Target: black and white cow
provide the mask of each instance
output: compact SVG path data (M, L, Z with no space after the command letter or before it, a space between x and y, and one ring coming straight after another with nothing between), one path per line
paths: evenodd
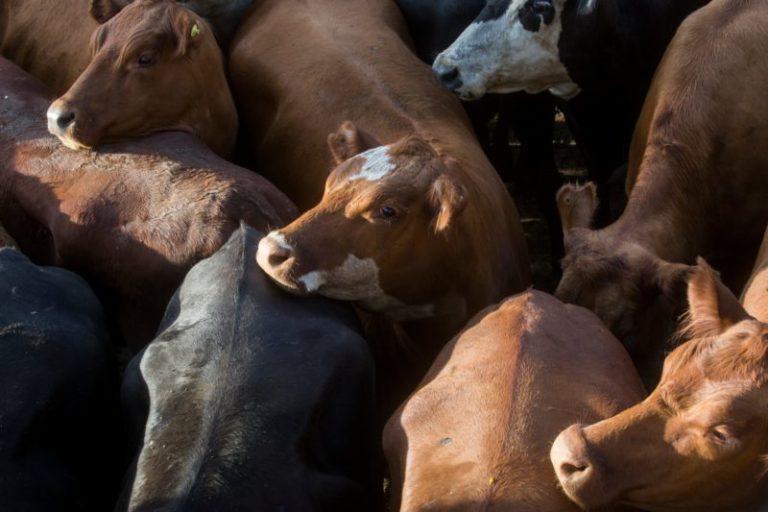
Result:
M464 104L479 140L490 160L504 181L529 181L533 184L538 202L547 220L553 245L552 252L554 259L559 260L564 254L559 234L561 230L554 199L555 192L561 184L554 158L553 138L554 118L554 102L549 94L532 95L521 92L517 94L485 96L482 100ZM486 0L395 0L404 15L418 57L431 65L439 53L447 48L477 16L486 5ZM520 142L520 151L516 161L509 145L510 128Z
M85 281L68 271L51 267L38 267L19 251L4 246L0 251L0 510L11 512L46 512L57 511L102 512L111 508L119 484L121 456L117 441L119 430L115 405L118 397L116 380L110 377L110 346L105 327L101 306Z
M372 359L350 306L321 298L298 298L279 289L256 265L256 251L261 234L242 226L216 254L192 267L170 303L156 339L129 364L123 386L123 403L137 443L137 456L118 505L118 511L249 511L372 510L377 486L372 470L375 446Z
M708 0L489 0L485 8L448 49L436 58L433 68L440 81L464 100L477 99L488 93L507 93L517 91L537 92L548 90L563 101L562 107L597 180L604 183L613 170L626 162L632 131L657 64L680 23L689 13L705 4ZM601 194L607 193L607 187L600 187Z

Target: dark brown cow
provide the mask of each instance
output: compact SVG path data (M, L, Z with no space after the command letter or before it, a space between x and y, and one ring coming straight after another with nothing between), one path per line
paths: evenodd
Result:
M575 425L561 433L552 448L551 459L564 490L580 506L588 510L619 501L645 510L703 512L762 511L768 502L768 333L768 325L750 316L702 259L692 275L688 288L690 310L686 332L693 338L667 356L660 384L645 401L609 419L586 427Z
M61 1L39 0L3 0L0 4L0 54L11 60L44 83L57 94L62 94L70 87L90 62L89 40L98 23L89 15L90 0L71 0Z
M237 114L226 80L222 55L210 26L199 16L172 0L136 0L111 18L120 8L113 0L93 0L91 9L99 19L109 19L96 30L91 41L93 57L84 72L64 95L52 103L47 113L49 130L71 149L92 148L100 144L142 136L161 131L176 130L192 133L200 138L219 155L227 156L233 148L237 130Z
M595 311L636 356L653 341L664 341L664 334L650 330L672 324L658 317L661 310L682 309L686 269L682 264L692 264L701 253L723 272L724 280L733 290L740 290L746 280L768 218L768 154L755 142L768 138L768 98L762 85L768 78L768 41L764 28L768 22L768 5L758 1L735 2L716 0L693 14L682 24L659 67L634 135L627 184L630 195L625 212L615 223L599 231L588 230L590 211L595 207L593 190L568 187L559 198L568 222L565 235L566 256L563 262L563 277L555 295L568 302L575 302Z
M169 298L193 263L212 254L242 221L263 230L272 229L295 217L295 209L288 199L260 176L221 160L190 135L179 133L160 134L140 141L105 147L102 152L72 152L46 133L42 114L47 107L47 90L8 61L1 60L0 69L0 145L0 219L25 252L40 262L62 266L78 271L96 287L120 317L128 341L138 347L150 339Z
M574 512L579 510L558 488L547 455L554 439L565 426L576 421L598 421L641 401L645 392L626 352L595 315L580 307L563 304L547 294L530 290L480 312L461 334L444 348L419 388L389 420L384 432L384 447L392 474L393 509L403 512L426 511Z

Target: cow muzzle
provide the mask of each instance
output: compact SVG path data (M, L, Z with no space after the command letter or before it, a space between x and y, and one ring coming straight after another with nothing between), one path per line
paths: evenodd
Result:
M258 264L270 278L283 288L292 293L303 295L309 292L301 282L297 282L293 277L295 264L295 251L282 234L277 231L273 231L260 240L256 257Z
M61 100L57 100L52 103L47 112L47 121L48 131L53 135L60 139L63 145L73 150L90 149L91 146L85 144L75 138L74 133L76 127L77 117L76 112L70 108Z
M604 477L604 473L589 452L589 447L582 428L578 425L573 425L560 433L554 442L550 452L550 458L557 477L564 491L568 497L583 509L589 510L603 506L613 499L606 493Z

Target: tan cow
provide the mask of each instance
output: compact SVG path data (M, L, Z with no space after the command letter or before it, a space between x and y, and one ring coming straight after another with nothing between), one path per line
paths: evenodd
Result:
M514 204L477 142L459 101L436 84L429 67L418 60L404 40L404 23L393 1L367 0L358 2L271 0L256 6L235 37L230 65L234 83L258 76L251 91L254 106L272 100L272 110L267 109L262 143L253 145L270 161L262 163L265 171L304 207L322 196L320 202L289 226L262 239L258 263L276 281L295 293L315 293L352 302L388 321L402 334L400 346L387 348L388 354L377 359L377 373L388 385L378 387L393 392L392 410L416 385L442 346L479 310L525 288L530 282L526 246ZM254 43L248 67L244 52L248 43ZM354 122L346 122L326 130L343 115Z
M233 148L237 130L237 114L226 80L222 55L210 26L199 16L172 0L137 0L120 11L114 0L93 0L91 8L104 22L95 32L91 41L93 56L87 68L65 94L52 103L47 113L49 131L72 149L92 148L101 144L172 130L185 131L197 136L219 155L227 156Z
M768 98L762 85L768 78L768 41L764 28L768 23L768 5L764 2L715 0L686 19L670 45L656 75L637 126L630 156L628 185L629 201L623 215L613 224L601 230L589 230L589 213L595 205L591 189L566 188L560 203L573 202L565 209L574 212L565 233L566 256L563 262L563 278L555 294L564 301L577 303L595 311L636 356L646 349L655 353L654 343L662 342L673 327L676 310L682 310L686 269L700 253L722 270L725 283L733 290L740 290L749 274L768 216L768 154L757 141L768 140Z
M41 263L67 267L83 275L100 292L109 312L117 315L128 342L136 348L150 340L171 295L193 263L212 254L242 222L266 231L290 221L297 213L290 201L262 177L218 158L193 137L182 133L159 134L139 141L107 146L100 153L69 150L46 132L42 115L48 104L48 93L43 86L6 60L0 59L0 156L0 219L23 251Z
M551 451L551 459L565 492L583 508L591 510L611 503L626 503L644 510L702 512L763 511L768 501L768 325L750 316L704 261L700 260L688 286L689 316L685 331L692 339L674 350L666 359L660 384L645 401L611 418L589 426L573 425L560 434Z
M574 512L579 510L558 488L547 454L556 435L573 421L596 421L610 416L642 400L644 392L638 376L625 350L594 314L581 307L565 305L543 292L528 291L481 311L463 332L443 349L417 391L394 414L385 427L383 443L392 474L392 509L404 512L425 511Z

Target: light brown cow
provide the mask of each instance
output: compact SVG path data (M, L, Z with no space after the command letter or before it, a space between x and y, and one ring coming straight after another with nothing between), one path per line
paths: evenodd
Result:
M620 501L645 510L702 512L727 511L750 512L768 504L768 334L768 325L751 317L705 262L701 259L688 285L689 315L686 331L692 339L676 349L667 357L660 384L645 401L609 419L586 427L575 425L561 433L552 448L551 458L564 491L585 510Z
M595 315L580 306L565 305L543 292L529 291L481 311L467 328L444 348L417 391L395 413L384 428L384 448L392 474L392 509L403 512L430 511L570 512L579 510L558 488L547 454L556 435L573 421L596 421L610 416L642 400L644 392L638 376L626 352Z
M666 337L654 328L666 326L666 333L672 330L675 309L682 309L686 269L700 253L723 271L724 281L734 290L740 290L746 280L768 218L768 154L755 142L768 139L768 98L762 85L768 78L768 40L764 29L768 21L768 4L753 0L738 2L716 0L689 17L680 28L657 71L635 133L630 159L628 183L629 201L621 218L603 230L588 230L594 195L590 189L566 188L559 201L573 213L565 233L566 256L563 262L563 278L555 294L564 301L577 303L595 311L635 355ZM664 320L658 315L661 310L668 311Z
M120 11L114 0L93 0L91 9L102 19L108 19L96 30L91 41L93 56L88 66L68 91L51 105L47 113L49 131L71 149L92 148L101 144L171 130L185 131L197 136L219 155L227 156L233 148L237 130L237 114L226 80L222 55L210 26L199 16L172 0L137 0Z
M48 104L46 89L8 61L0 59L0 166L0 219L25 253L42 263L68 267L86 277L107 302L109 312L118 312L126 339L136 348L151 338L168 300L186 272L197 261L210 255L224 242L241 221L265 231L284 224L297 214L289 200L262 177L219 159L193 137L182 133L160 134L138 141L105 147L102 152L72 152L46 133L42 115Z

